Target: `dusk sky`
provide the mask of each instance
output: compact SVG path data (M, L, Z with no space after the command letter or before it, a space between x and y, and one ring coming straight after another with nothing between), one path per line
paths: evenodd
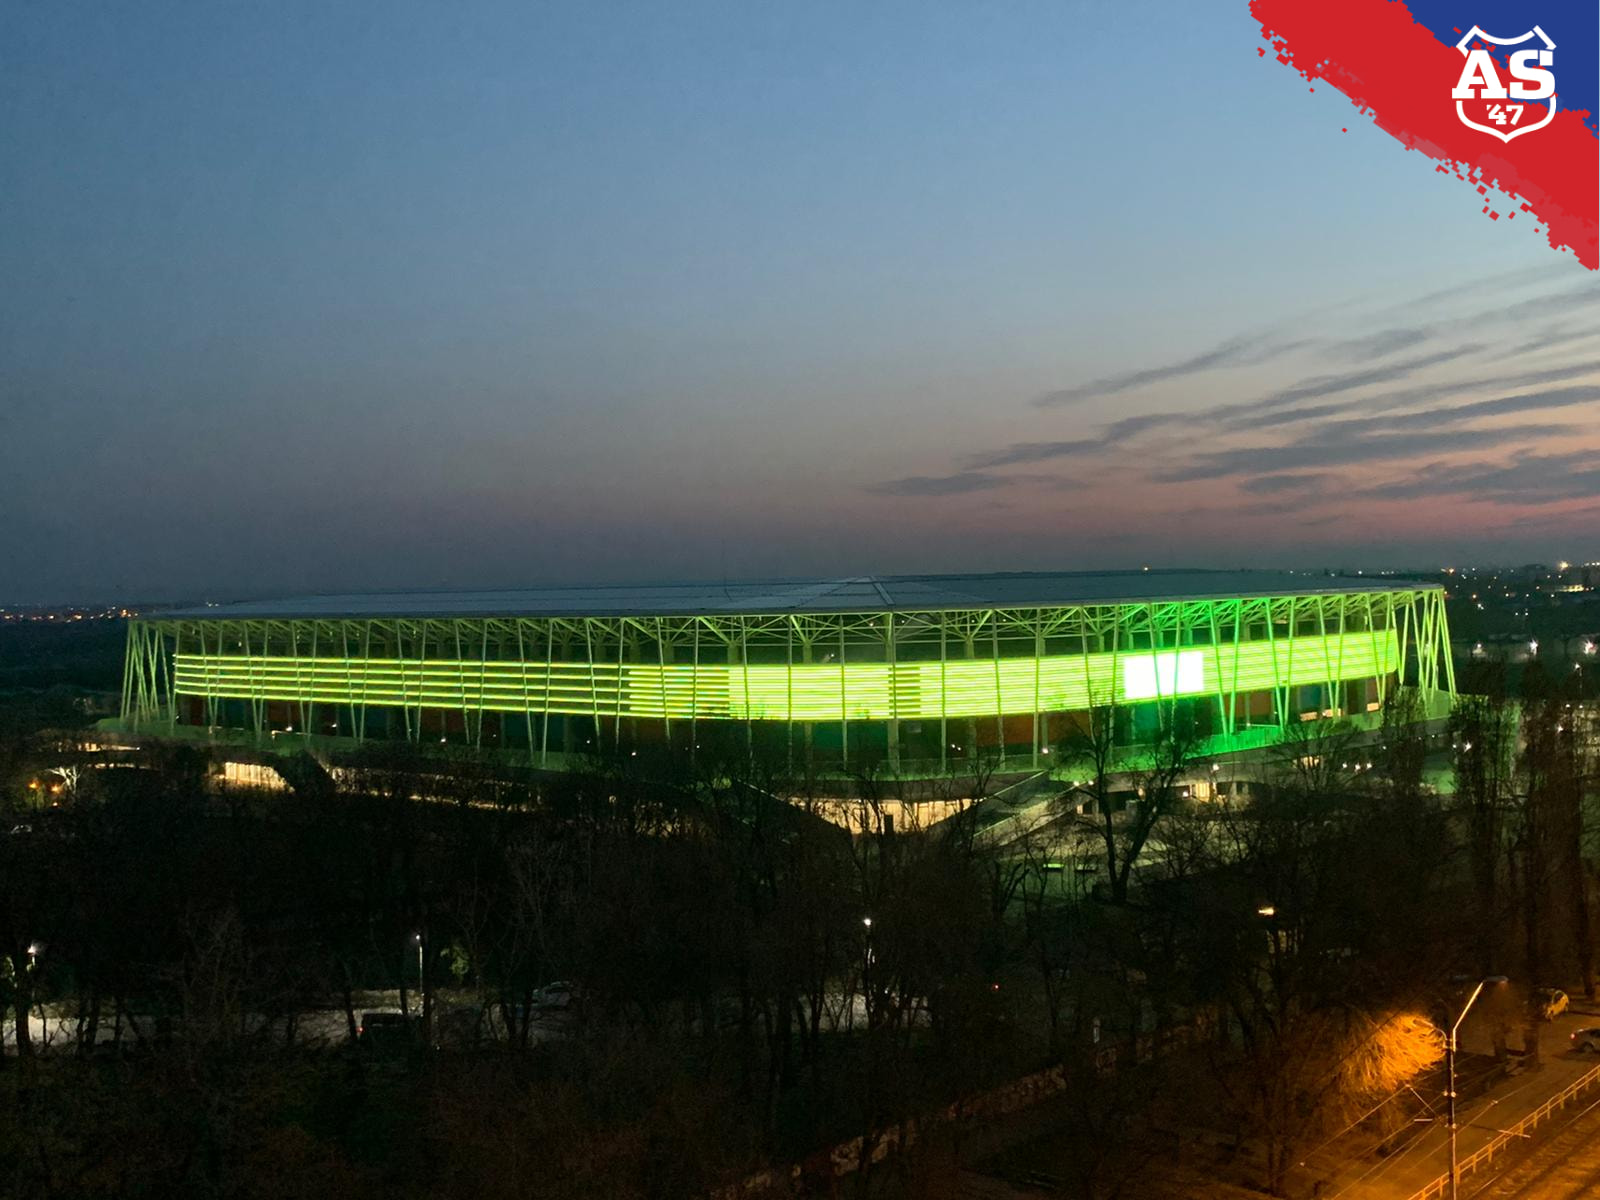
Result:
M166 4L5 6L0 32L0 602L232 597L323 590L751 576L1154 566L1392 565L1600 556L1600 282L1525 219L1489 221L1475 191L1373 127L1345 98L1265 58L1244 0L1195 4Z

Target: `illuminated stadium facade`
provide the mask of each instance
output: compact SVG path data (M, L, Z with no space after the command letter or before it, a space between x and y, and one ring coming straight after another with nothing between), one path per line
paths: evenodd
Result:
M1138 745L1178 706L1190 713L1213 754L1271 743L1293 722L1336 715L1368 719L1401 686L1433 699L1454 692L1443 593L1438 587L1262 572L1127 572L861 578L823 581L338 596L201 608L136 619L130 627L121 724L138 732L189 731L282 746L300 737L356 744L386 739L495 749L552 769L593 747L673 746L689 751L711 737L827 770L874 759L906 774L943 770L966 756L983 754L1009 770L1039 766L1092 708L1113 708L1120 740Z

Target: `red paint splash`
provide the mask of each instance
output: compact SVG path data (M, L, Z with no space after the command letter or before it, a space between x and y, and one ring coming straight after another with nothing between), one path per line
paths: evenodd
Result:
M1439 41L1397 0L1347 0L1335 5L1304 0L1251 0L1250 9L1282 62L1292 66L1309 81L1324 80L1373 117L1377 125L1407 146L1445 164L1437 167L1473 184L1484 197L1492 186L1516 207L1544 223L1552 247L1572 250L1585 267L1600 270L1600 140L1584 126L1585 111L1560 109L1547 127L1505 143L1461 123L1450 95L1464 62L1460 51ZM1483 210L1496 220L1500 215L1487 206Z

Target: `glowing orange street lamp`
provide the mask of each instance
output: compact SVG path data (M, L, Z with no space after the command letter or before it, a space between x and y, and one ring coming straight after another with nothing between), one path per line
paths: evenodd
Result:
M1449 1031L1446 1046L1447 1070L1447 1116L1449 1132L1450 1166L1450 1200L1456 1200L1459 1178L1457 1147L1456 1093L1455 1080L1455 1056L1457 1048L1457 1030L1486 985L1498 986L1507 983L1507 977L1498 975L1486 977L1478 982Z

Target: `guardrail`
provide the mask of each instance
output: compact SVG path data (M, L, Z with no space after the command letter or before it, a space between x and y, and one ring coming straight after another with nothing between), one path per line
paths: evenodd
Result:
M1535 1128L1600 1081L1600 1065L1586 1072L1566 1088L1510 1129L1504 1130L1479 1149L1458 1162L1458 1177L1462 1179L1488 1164L1511 1143L1529 1136ZM1448 1171L1410 1196L1407 1200L1442 1200L1450 1194L1450 1175Z

